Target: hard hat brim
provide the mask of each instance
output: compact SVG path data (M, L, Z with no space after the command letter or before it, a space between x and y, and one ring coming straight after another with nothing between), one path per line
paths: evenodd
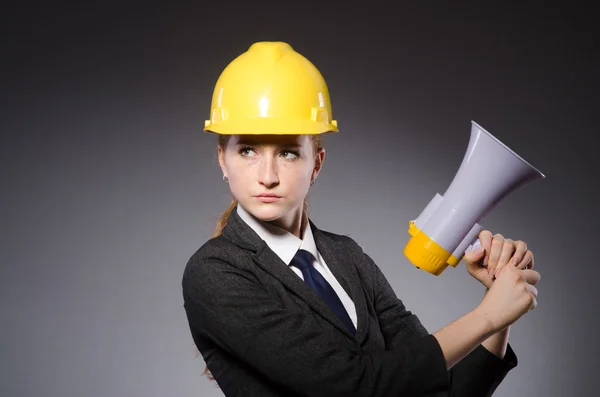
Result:
M223 135L310 135L333 132L338 132L337 122L334 120L330 123L318 123L308 120L300 119L296 120L271 118L247 118L249 119L224 121L225 122L211 123L209 119L205 123L204 132L211 132Z

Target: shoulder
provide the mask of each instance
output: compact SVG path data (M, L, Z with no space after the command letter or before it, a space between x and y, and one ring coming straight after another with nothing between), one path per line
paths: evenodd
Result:
M342 249L349 253L353 254L362 255L364 254L363 250L359 243L353 238L345 234L335 233L331 231L326 230L318 229L318 233L325 238L330 242L337 246L338 249Z
M205 263L211 261L233 261L241 255L243 255L244 250L229 240L220 235L219 236L211 238L199 247L193 254L188 261L188 266L195 263Z
M347 234L342 234L334 232L320 227L316 225L313 219L309 218L309 222L312 233L315 239L323 238L329 242L337 244L344 244L350 246L358 246L357 242Z
M243 264L250 261L251 252L241 248L229 240L221 236L217 236L210 239L198 248L189 258L184 269L182 281L184 286L191 282L198 284L209 280L213 277L218 277L219 273L227 272L236 269L244 268Z
M382 285L386 284L386 278L381 269L367 252L363 248L359 242L359 240L347 235L335 233L328 231L320 230L321 236L327 239L331 244L335 245L335 252L343 261L345 265L350 265L363 285L367 290L378 291Z
M375 262L370 254L367 253L356 239L348 235L336 233L325 230L319 230L320 233L337 246L337 252L343 252L351 257L352 257L357 269L362 276L369 278L374 275L381 275L381 270Z
M358 271L362 269L372 270L372 266L376 266L371 257L363 249L359 242L354 238L348 235L336 233L325 230L319 230L320 234L325 237L328 241L336 246L336 252L343 253L353 259Z

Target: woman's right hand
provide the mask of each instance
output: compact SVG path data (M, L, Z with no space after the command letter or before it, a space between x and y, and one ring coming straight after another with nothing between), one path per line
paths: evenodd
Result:
M537 290L534 286L540 279L540 275L537 271L531 270L522 270L513 266L505 266L487 291L481 303L475 310L480 314L486 317L490 322L494 331L497 332L516 322L519 318L531 310L535 309L537 305Z

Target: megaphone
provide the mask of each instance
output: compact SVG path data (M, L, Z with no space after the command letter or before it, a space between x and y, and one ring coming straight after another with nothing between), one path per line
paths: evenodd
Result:
M478 237L483 228L479 223L498 203L513 191L535 180L545 178L544 174L475 122L471 120L471 132L468 147L461 164L452 181L443 195L436 193L417 218L409 222L408 232L411 236L404 249L404 254L413 265L436 276L440 275L448 265L456 267L466 252L476 248L480 243Z

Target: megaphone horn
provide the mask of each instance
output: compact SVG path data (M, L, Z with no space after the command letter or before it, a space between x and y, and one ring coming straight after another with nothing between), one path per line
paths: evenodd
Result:
M440 275L448 265L455 267L463 257L465 252L479 244L478 235L483 228L478 223L503 199L513 191L535 180L545 178L544 174L475 122L471 120L471 133L469 143L462 162L451 183L443 195L436 194L416 219L410 221L408 232L411 236L404 249L404 254L414 266L435 275Z

